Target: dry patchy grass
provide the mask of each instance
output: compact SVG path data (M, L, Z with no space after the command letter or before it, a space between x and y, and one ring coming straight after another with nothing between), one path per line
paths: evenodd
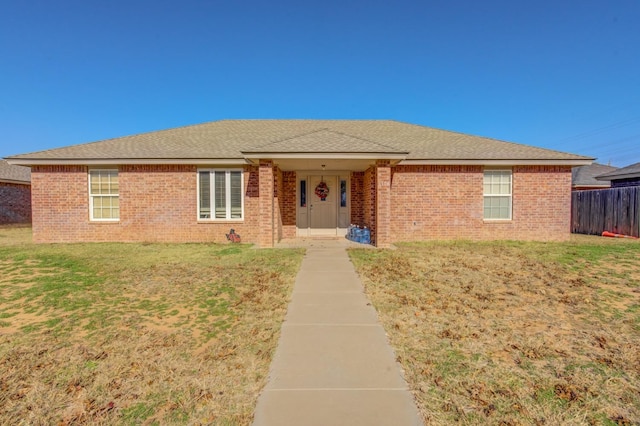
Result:
M570 243L460 242L441 242L400 245L396 251L351 250L350 254L364 282L368 294L378 311L426 424L569 425L640 425L640 242L576 236Z
M80 244L31 245L29 228L0 228L0 416L0 424L249 424L257 397L264 385L302 252L295 250L253 250L246 246L191 244Z

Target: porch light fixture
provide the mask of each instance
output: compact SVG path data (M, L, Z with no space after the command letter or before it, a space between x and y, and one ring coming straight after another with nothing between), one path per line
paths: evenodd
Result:
M323 164L321 165L323 172L325 169L325 164Z

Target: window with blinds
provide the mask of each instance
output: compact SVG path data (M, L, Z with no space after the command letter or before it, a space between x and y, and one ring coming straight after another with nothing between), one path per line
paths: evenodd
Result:
M216 169L212 170L199 170L198 175L198 218L202 220L239 220L243 219L243 174L241 170L225 170Z
M511 170L485 170L484 175L484 183L483 187L484 197L484 219L489 220L510 220L512 216L512 174Z
M210 172L206 171L207 172L199 172L199 186L198 190L199 198L199 219L207 219L211 218L211 191L210 176Z
M119 220L120 213L119 198L119 187L118 170L89 170L89 193L90 215L91 220L100 221L115 221Z

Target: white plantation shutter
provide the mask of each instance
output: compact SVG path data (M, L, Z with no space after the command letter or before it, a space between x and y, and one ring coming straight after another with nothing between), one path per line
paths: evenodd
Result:
M243 172L239 170L217 170L200 170L198 184L199 210L199 219L211 219L218 220L243 219Z
M230 217L233 219L238 219L242 217L242 173L238 171L231 171L230 174L230 201L231 213Z
M227 217L226 206L226 172L222 171L214 171L215 181L215 219L224 219Z
M211 191L210 176L210 172L199 172L199 219L206 219L211 218Z

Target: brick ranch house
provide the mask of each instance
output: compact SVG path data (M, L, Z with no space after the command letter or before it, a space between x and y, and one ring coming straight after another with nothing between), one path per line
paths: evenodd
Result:
M27 224L31 222L31 193L30 168L26 167L11 165L6 161L0 159L0 225L9 224Z
M315 236L343 236L350 223L370 227L373 245L387 247L394 242L435 239L472 239L564 240L570 236L571 167L590 164L592 158L388 120L224 120L8 157L10 163L32 167L33 237L36 242L156 241L169 242L224 242L231 227L242 236L242 241L269 248L282 239Z

